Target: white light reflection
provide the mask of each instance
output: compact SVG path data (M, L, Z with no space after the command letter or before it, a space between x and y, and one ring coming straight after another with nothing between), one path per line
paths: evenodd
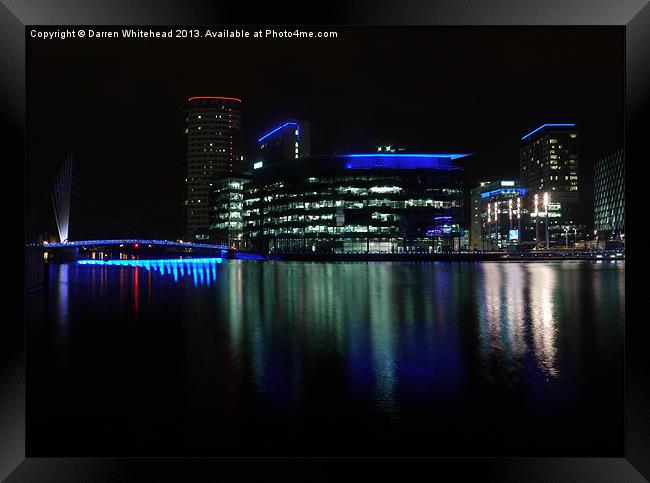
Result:
M59 323L64 326L68 324L69 309L68 304L69 293L68 274L69 265L67 263L59 266L58 275L58 289L57 296Z
M480 302L479 313L479 336L481 340L481 357L490 369L487 375L488 379L499 378L504 370L507 378L520 376L528 346L526 339L525 308L524 294L525 280L525 270L522 264L483 263L481 267L484 278L481 284L483 293L479 298ZM497 365L497 372L493 372L495 368L493 364Z
M557 377L558 373L556 365L556 338L557 322L555 314L555 303L553 295L556 283L556 274L553 267L546 265L530 264L528 270L530 275L529 282L529 302L531 310L531 331L535 358L541 369L547 376Z

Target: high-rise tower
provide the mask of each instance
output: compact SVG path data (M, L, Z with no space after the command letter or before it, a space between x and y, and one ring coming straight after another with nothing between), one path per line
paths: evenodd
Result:
M525 187L531 192L549 192L552 199L558 202L573 203L577 202L579 198L578 181L578 152L577 131L574 123L552 123L543 125L522 137L522 144L520 152L520 177Z
M623 149L621 148L596 163L594 169L594 228L597 235L612 238L624 238L625 228L625 158Z
M569 230L573 233L584 228L580 223L577 209L579 201L578 136L575 123L546 123L520 138L522 142L520 153L520 178L528 193L529 203L528 210L532 210L537 229L541 217L545 228L544 240L546 245L566 242L566 234ZM539 202L538 209L530 204L530 200L534 200L536 195ZM535 230L535 243L541 242Z
M198 96L188 98L189 107L186 112L187 156L186 195L186 237L195 240L204 240L209 238L209 227L210 199L213 184L216 180L236 174L240 171L241 155L240 141L241 121L241 100L237 98L216 96Z

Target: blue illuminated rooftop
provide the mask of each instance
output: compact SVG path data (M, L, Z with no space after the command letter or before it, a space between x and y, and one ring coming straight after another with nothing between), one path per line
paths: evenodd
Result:
M260 142L267 138L286 127L292 125L298 127L299 127L299 124L295 122L287 122L275 128L258 139L258 142Z
M370 153L372 154L350 154L338 156L347 159L345 166L346 169L425 169L448 170L462 170L462 167L453 165L453 160L468 156L471 154L456 154L452 153L436 154L388 154Z
M540 126L534 130L527 134L520 139L525 140L532 135L546 127L575 127L575 123L548 123Z

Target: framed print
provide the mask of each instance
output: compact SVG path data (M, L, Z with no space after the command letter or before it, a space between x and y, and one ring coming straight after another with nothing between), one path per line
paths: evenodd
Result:
M95 6L2 6L7 175L5 207L16 219L7 223L6 253L25 279L7 291L6 306L20 309L3 323L2 477L10 481L208 481L218 472L239 477L334 479L351 464L379 476L404 477L406 469L492 481L645 481L650 473L647 459L648 423L643 311L644 241L641 224L644 190L643 160L647 158L649 7L642 2L554 3L503 2L490 6L408 5L328 5L319 16L299 17L299 10L258 12L198 1L192 10L164 2L153 7L102 2Z

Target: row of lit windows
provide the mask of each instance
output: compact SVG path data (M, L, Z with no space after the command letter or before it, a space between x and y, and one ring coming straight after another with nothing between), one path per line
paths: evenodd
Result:
M450 208L463 207L462 200L446 200L416 199L402 200L378 199L374 198L360 202L341 200L322 200L314 202L297 202L285 204L271 204L263 206L265 210L285 211L290 210L313 210L327 208L361 209L367 206L386 206L394 208L405 209L416 207L429 207L441 209ZM246 206L252 206L260 199L250 200L243 200Z
M308 225L300 228L292 227L264 227L259 231L250 232L248 236L259 236L260 232L267 236L276 236L286 234L351 234L355 233L364 234L371 233L394 234L400 233L397 227L386 226L362 225L350 225L338 227L323 225ZM245 226L246 230L251 227Z
M318 197L320 201L329 203L338 202L340 206L345 200L344 199L334 200L334 197L343 194L351 195L354 198L361 198L365 203L370 193L387 195L400 193L401 188L387 187L378 187L369 191L361 190L354 192L348 192L345 190L337 190L322 192L310 191L298 193L286 193L282 192L274 194L268 194L262 198L264 202L277 202L293 198L301 200L308 199L312 197ZM405 202L405 207L418 206L434 206L438 203L454 202L457 200L440 200L416 198L416 199L399 200ZM260 198L248 198L245 204L250 205L260 201ZM435 193L426 193L430 195Z

